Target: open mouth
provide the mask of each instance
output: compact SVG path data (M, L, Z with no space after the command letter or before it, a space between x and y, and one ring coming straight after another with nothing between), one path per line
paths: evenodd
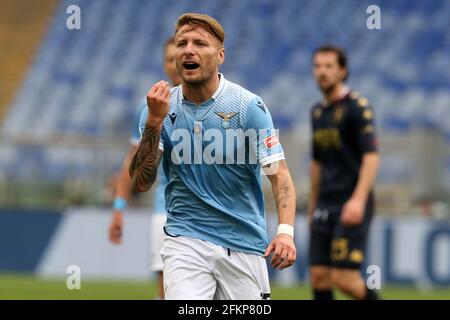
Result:
M188 70L193 70L198 68L199 66L199 64L192 62L185 62L187 63L183 63L183 67Z

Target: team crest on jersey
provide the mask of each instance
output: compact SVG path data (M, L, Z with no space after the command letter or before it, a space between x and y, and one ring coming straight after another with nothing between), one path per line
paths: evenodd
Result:
M337 124L341 122L344 112L344 110L342 106L337 106L334 115L334 122Z
M216 112L217 115L222 118L222 126L224 129L228 129L230 126L230 122L231 118L232 118L238 114L240 112L233 112L229 113L221 112Z
M317 119L321 116L322 112L323 111L319 108L316 108L314 111L314 117Z

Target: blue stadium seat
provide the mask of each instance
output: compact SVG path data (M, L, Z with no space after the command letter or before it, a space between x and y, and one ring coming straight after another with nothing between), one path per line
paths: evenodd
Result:
M129 1L109 0L66 0L61 2L42 44L1 128L4 134L16 136L24 133L44 137L61 133L87 135L128 134L136 106L153 82L165 77L161 66L162 58L161 48L166 38L172 35L175 18L186 11L202 12L213 15L224 25L226 32L226 63L222 69L227 76L261 95L271 110L276 125L286 130L307 125L309 108L320 96L312 80L311 69L311 53L316 47L325 43L334 43L347 49L350 60L350 85L367 97L378 111L378 122L382 129L407 130L418 125L436 127L450 135L450 121L448 115L450 75L447 71L450 53L449 20L450 2L442 0L433 1L387 0L375 1L382 9L382 29L370 31L366 27L366 8L372 1L349 0L345 1L252 0L240 1L205 0L180 1L174 0ZM68 174L88 172L86 167L67 160L65 150L51 153L43 153L36 157L54 179L64 178ZM80 5L82 14L82 29L70 31L64 28L67 15L65 9L72 4ZM23 151L12 148L0 164L0 169L9 168L16 164L16 155ZM87 159L80 155L80 163L88 163Z

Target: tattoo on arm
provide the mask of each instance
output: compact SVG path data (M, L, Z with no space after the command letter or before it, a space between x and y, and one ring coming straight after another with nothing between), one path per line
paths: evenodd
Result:
M162 155L159 149L160 130L150 126L146 125L140 144L131 162L129 170L133 183L134 188L140 192L148 191L156 179L158 166Z
M278 207L280 207L284 209L288 207L289 197L290 188L289 187L289 183L288 181L284 181L279 189L278 193L277 194L277 203Z

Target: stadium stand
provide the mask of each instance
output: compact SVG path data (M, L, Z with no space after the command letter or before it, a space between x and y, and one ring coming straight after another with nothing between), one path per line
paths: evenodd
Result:
M189 1L165 0L139 1L98 0L92 1L71 0L60 2L53 20L22 86L17 92L1 127L3 136L16 138L26 136L44 140L67 135L91 138L110 136L127 136L137 103L142 98L151 84L164 76L161 67L161 48L166 38L172 34L176 17L187 10L210 14L222 22L226 31L226 62L222 70L227 77L242 84L261 95L271 109L276 127L289 132L305 133L309 125L309 107L320 97L311 76L311 54L313 49L324 43L333 43L342 46L348 51L350 59L350 85L365 95L376 108L380 131L404 133L414 128L430 128L442 133L450 144L450 74L449 70L450 44L450 21L445 13L450 11L450 2L442 0L430 1L361 1L357 0L337 1L258 0L220 1L201 0ZM58 180L76 176L89 176L99 168L91 165L97 155L88 148L34 148L15 146L3 146L1 152L0 170L11 179L35 174L42 179ZM408 175L401 159L386 160L380 179L402 181ZM366 7L377 3L382 9L382 29L370 31L366 26ZM81 7L81 30L67 30L66 25L66 7L75 3ZM441 165L450 182L449 159ZM112 154L119 162L123 153Z
M55 0L46 0L38 2L32 2L21 0L16 1L2 1L0 4L0 49L1 47L0 56L1 83L0 90L0 120L7 108L17 89L24 77L28 67L32 60L33 55L38 47L42 37L45 33L48 22L52 17L56 2Z

